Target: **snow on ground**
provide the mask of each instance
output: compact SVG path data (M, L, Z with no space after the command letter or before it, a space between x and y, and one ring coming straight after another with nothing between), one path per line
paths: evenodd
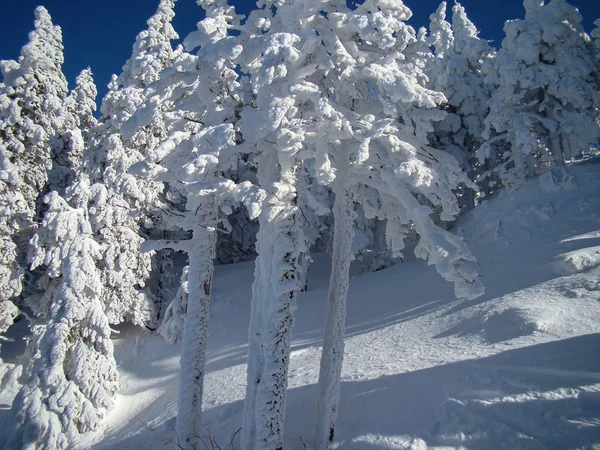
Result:
M432 267L409 257L405 263L377 273L353 276L349 295L346 354L335 448L344 449L414 449L462 447L472 449L541 449L600 448L600 182L597 164L571 168L579 187L541 195L537 180L516 194L503 193L475 210L456 227L470 242L470 247L480 262L487 294L473 303L453 299L453 286L441 279ZM122 380L116 408L108 414L104 429L83 439L77 448L150 450L177 447L163 441L163 437L174 439L179 345L171 346L152 334L124 326L114 340ZM204 405L206 426L224 450L240 426L245 388L245 365L252 262L217 268ZM328 277L328 257L318 254L310 271L309 291L299 296L289 380L290 385L286 424L286 450L310 448ZM239 438L233 444L239 449Z

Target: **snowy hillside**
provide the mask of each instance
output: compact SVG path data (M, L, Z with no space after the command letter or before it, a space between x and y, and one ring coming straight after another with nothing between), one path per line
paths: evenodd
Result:
M579 9L563 0L524 0L521 17L505 22L505 37L495 45L483 39L462 5L440 2L427 27L414 28L412 10L400 0L303 1L259 0L247 15L226 0L198 0L198 29L180 38L173 25L176 0L158 0L157 9L137 36L120 74L114 74L96 115L96 87L90 69L83 70L70 91L63 73L64 53L62 30L44 6L35 8L33 28L18 60L0 60L0 445L4 450L159 449L317 450L387 448L600 448L600 373L597 355L600 320L600 182L594 156L600 137L600 18L588 35Z
M386 449L463 447L471 449L539 449L596 448L600 443L600 265L600 185L595 164L572 167L578 185L575 189L540 194L540 179L531 182L515 196L505 192L471 212L458 226L481 264L487 295L473 302L455 301L451 284L444 281L424 262L412 259L381 272L352 277L349 296L346 356L344 363L338 434L335 449ZM116 356L122 381L115 409L108 416L101 431L86 436L77 448L114 449L151 449L174 448L155 432L172 439L176 406L179 345L168 345L160 338L148 332L138 337L138 328L121 328L115 339ZM247 334L253 263L217 267L210 331L205 398L205 423L222 448L229 448L231 437L240 427L245 393ZM304 449L302 441L310 448L328 277L328 257L319 254L310 272L308 292L300 294L293 343L285 437L286 449ZM240 448L237 436L233 448Z

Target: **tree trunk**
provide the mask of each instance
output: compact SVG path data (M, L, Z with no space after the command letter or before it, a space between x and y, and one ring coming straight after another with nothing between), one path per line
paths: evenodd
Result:
M560 135L554 135L551 139L551 150L553 158L553 166L551 170L553 180L556 186L562 189L570 186L576 185L573 178L566 169L563 145L565 142L562 138L564 137Z
M353 205L349 192L343 188L336 192L335 204L333 209L334 221L333 254L323 347L322 351L318 385L318 401L316 419L316 450L322 450L329 449L333 441L339 403L341 374L344 352L344 342L347 294L349 285L349 270L352 257L353 225Z
M262 329L264 304L268 295L269 280L264 276L271 273L271 251L267 250L271 229L267 230L269 223L261 223L257 236L256 249L258 255L255 261L254 281L252 288L251 312L249 332L246 396L241 435L241 448L245 450L255 450L256 418L255 414L257 390L260 383L264 364L264 359L262 347Z
M182 342L179 377L178 410L176 425L177 438L181 446L186 450L191 450L199 448L199 439L202 409L203 386L205 370L206 348L211 290L214 266L214 260L216 241L216 223L217 215L215 198L207 199L206 214L200 218L193 231L193 237L192 248L189 253L189 273L188 277L189 295L182 336Z
M293 315L299 284L298 276L300 255L304 250L304 239L298 216L296 185L298 169L296 164L281 176L284 183L274 189L268 204L259 218L260 230L252 305L251 322L249 333L249 350L247 394L243 421L242 446L243 450L277 450L283 448L283 432L287 387L287 377L290 357L291 335L294 320Z

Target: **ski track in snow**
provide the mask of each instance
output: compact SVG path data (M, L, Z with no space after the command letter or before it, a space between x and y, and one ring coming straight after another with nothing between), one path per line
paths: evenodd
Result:
M517 194L501 193L499 197L481 206L455 228L466 237L481 266L487 293L475 302L454 300L452 285L440 279L434 268L412 258L385 271L353 276L350 285L346 344L338 425L334 449L425 449L429 448L510 449L535 449L600 448L600 260L600 181L595 164L572 168L580 187L543 195L534 181ZM150 449L177 448L161 439L161 435L174 440L179 345L168 345L158 336L122 326L114 342L121 376L121 387L114 410L108 414L102 429L83 438L76 449ZM253 262L216 268L204 403L206 425L224 449L240 426L245 392L247 333ZM299 296L291 358L285 436L286 449L310 448L328 280L328 257L317 254L309 275L309 291Z

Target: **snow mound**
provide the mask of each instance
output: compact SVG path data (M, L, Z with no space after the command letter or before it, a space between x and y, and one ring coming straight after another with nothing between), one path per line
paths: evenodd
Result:
M600 246L594 246L565 253L557 257L556 268L558 274L570 274L582 272L600 266Z
M454 318L459 321L457 325L438 335L439 338L454 335L460 336L477 335L490 344L539 333L546 333L556 335L567 335L575 330L592 332L596 330L596 322L600 320L600 267L587 273L564 277L553 280L488 301L480 305L468 308L465 312L454 314ZM566 316L569 320L565 321Z

